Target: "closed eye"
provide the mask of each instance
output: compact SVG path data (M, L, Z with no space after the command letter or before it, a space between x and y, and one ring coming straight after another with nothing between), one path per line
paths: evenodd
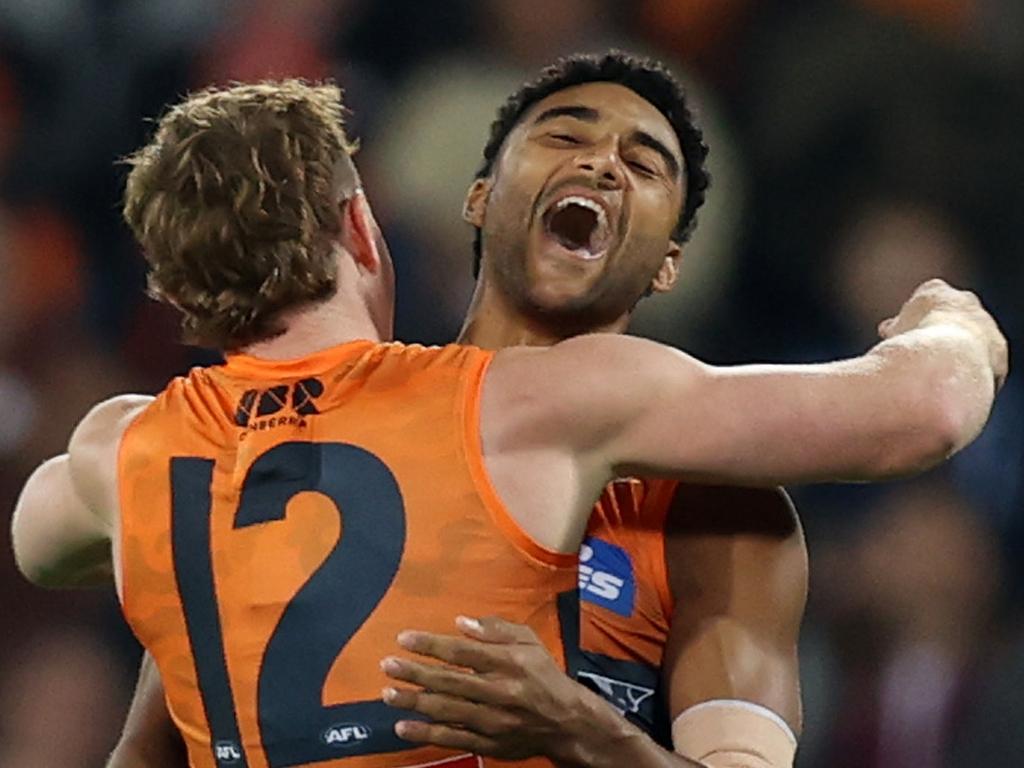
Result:
M628 164L635 170L646 176L652 176L656 175L656 171L646 164L636 161L630 161Z
M580 139L570 134L558 133L553 133L549 136L554 140L571 145L578 145L582 143Z

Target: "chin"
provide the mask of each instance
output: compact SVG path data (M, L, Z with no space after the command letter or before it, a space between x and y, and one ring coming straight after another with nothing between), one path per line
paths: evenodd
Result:
M542 287L536 287L529 292L526 302L539 311L555 313L584 312L588 310L588 295L590 286L546 286Z
M586 333L607 327L620 318L622 313L615 313L593 301L586 291L581 291L572 293L547 291L534 293L526 298L526 312L536 320L558 334L568 336Z

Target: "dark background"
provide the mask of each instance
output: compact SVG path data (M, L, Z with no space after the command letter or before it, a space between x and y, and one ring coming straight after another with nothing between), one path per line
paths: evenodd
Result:
M1024 338L1024 257L1019 240L1024 217L1024 4L1017 0L633 0L287 0L0 0L0 508L10 510L22 481L40 460L63 450L71 427L94 401L122 391L156 392L168 377L211 358L176 343L176 318L143 296L141 259L117 213L125 171L115 161L143 143L163 104L206 84L284 75L334 78L346 89L367 192L388 235L399 272L399 339L442 343L455 335L471 289L470 232L458 215L495 109L514 88L559 54L619 46L661 57L688 83L707 130L715 182L673 296L645 302L636 328L714 362L818 360L859 353L873 342L876 322L894 312L918 281L938 275L978 291L1016 341ZM885 486L796 489L812 553L812 592L802 655L806 718L800 766L885 768L1024 764L1024 559L1024 387L1013 376L982 439L948 466L916 481ZM8 555L0 560L0 767L100 767L125 713L138 653L109 592L47 593L25 584Z

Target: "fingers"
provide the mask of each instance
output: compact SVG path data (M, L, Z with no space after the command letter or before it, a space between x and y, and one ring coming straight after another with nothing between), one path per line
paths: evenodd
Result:
M485 736L460 729L449 725L416 721L399 721L395 727L396 734L404 740L416 743L434 744L438 746L467 751L478 754L491 754L497 750L498 745L495 740Z
M956 306L962 309L977 309L982 307L980 298L972 291L957 288L942 279L934 278L923 283L916 288L908 302L917 299L923 299L929 302Z
M948 289L952 289L952 286L943 279L939 278L932 278L922 283L915 291L915 293L924 292L931 292Z
M509 622L496 616L489 616L476 619L460 616L456 620L456 625L467 635L486 643L499 644L534 643L539 641L534 631L528 626Z
M382 690L382 699L389 705L393 707L418 712L436 721L447 723L456 723L468 725L470 721L476 719L476 710L480 709L481 705L444 694L389 687Z
M509 733L519 724L517 719L505 711L444 694L433 692L391 688L385 688L382 692L382 698L387 704L399 708L414 711L424 715L436 722L458 726L482 735L493 736Z
M878 326L878 334L881 339L889 339L896 324L896 318L888 318L888 319L881 321Z
M481 689L486 683L485 679L464 671L439 666L424 664L412 660L389 657L382 660L381 667L387 676L393 679L415 684L430 690L449 694L476 701L481 693Z
M400 646L419 655L433 658L457 666L472 669L478 672L496 671L504 668L503 657L495 645L467 638L423 632L403 631L398 636L398 642Z
M498 682L472 673L461 670L425 664L411 660L388 657L382 661L381 668L388 677L417 685L432 692L460 697L471 702L505 705L514 703L514 691L508 689L511 684Z

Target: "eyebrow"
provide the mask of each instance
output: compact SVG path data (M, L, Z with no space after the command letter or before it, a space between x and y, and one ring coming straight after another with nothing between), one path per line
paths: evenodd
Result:
M589 123L595 123L601 118L598 110L588 107L575 105L553 107L543 112L534 120L533 125L537 125L560 117L565 116ZM680 174L681 164L679 160L671 150L662 142L647 132L639 130L630 135L632 140L657 152L665 161L672 176L676 177Z
M571 105L553 107L540 114L535 120L533 124L536 125L563 116L571 117L584 122L593 123L598 121L600 116L598 110L588 107Z
M636 131L630 136L634 141L655 151L662 157L668 166L671 174L674 178L680 174L680 163L672 151L662 142L653 136L643 131Z

